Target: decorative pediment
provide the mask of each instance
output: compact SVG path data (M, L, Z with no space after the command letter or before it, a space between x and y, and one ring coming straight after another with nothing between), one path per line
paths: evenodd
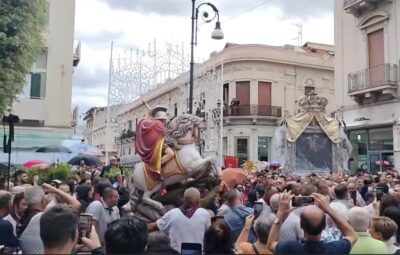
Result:
M358 27L361 29L366 29L372 26L385 21L389 19L390 18L390 14L384 11L377 11L366 17L359 23Z

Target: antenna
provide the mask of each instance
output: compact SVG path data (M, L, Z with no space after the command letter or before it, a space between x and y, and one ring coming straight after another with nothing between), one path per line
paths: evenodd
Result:
M299 47L303 45L303 25L300 21L299 23L294 23L291 25L296 26L297 30L297 37L296 37L291 40L297 40L297 46L299 46Z

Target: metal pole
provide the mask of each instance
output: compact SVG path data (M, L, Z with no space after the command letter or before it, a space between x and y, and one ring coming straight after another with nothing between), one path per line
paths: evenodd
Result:
M224 60L222 60L221 69L221 79L220 98L220 103L221 101L220 108L220 143L219 147L220 153L219 155L220 159L220 164L223 165L223 125L224 115L223 117L224 103L223 97L224 89Z
M110 61L109 68L109 81L108 96L107 115L106 133L105 150L105 156L106 164L108 164L109 156L109 148L108 148L110 133L110 127L111 129L110 121L111 101L110 103L111 98L112 78L112 71L113 65L112 67L113 46L113 42L112 40L111 45Z
M192 114L193 112L193 95L194 69L194 37L196 32L195 29L195 1L197 0L192 0L192 20L191 39L191 53L190 72L189 91L189 114Z

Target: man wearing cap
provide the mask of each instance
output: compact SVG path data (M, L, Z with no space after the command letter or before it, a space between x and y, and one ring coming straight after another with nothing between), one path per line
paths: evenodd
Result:
M152 172L159 174L161 179L163 179L161 171L161 166L166 163L174 157L174 152L168 145L164 143L164 138L166 126L168 118L167 113L167 108L163 106L157 106L152 109L149 112L151 119L144 119L139 122L137 127L135 143L135 149L141 158L146 168Z

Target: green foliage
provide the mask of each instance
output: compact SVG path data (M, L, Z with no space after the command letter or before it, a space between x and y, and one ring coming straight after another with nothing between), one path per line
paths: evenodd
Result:
M109 179L112 183L116 181L117 181L116 176L121 173L121 169L119 168L113 167L110 171L105 173L104 176L105 178ZM122 172L124 173L125 177L125 178L129 179L132 178L133 174L133 169L127 168L122 168Z
M105 177L111 181L112 183L116 181L116 179L117 175L121 173L121 172L120 168L113 167L110 171L105 173L104 176Z
M47 169L39 169L37 168L29 169L28 172L29 181L32 182L34 176L37 175L39 176L39 184L48 183L52 182L51 181L56 179L64 182L68 180L69 177L73 176L73 172L69 166L65 164L61 164L49 168Z
M44 29L47 1L45 0L1 0L0 3L0 114L4 113L14 100L17 94L21 92L26 83L26 74L30 72L32 66L43 47L43 40L42 33Z

